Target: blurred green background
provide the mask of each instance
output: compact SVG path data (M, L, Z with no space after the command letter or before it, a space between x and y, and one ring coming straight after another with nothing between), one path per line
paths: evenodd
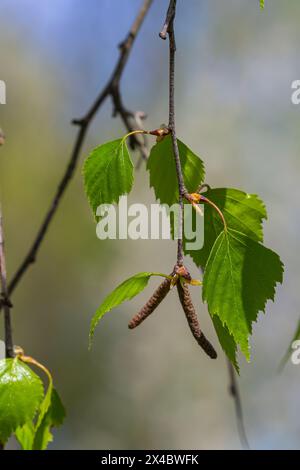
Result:
M93 350L88 352L88 332L91 316L106 294L125 278L136 272L147 270L167 272L173 266L176 246L169 241L99 241L96 237L96 228L84 194L81 175L81 164L64 198L40 252L38 261L29 271L13 296L14 342L51 369L67 410L65 425L57 431L50 449L240 448L232 401L228 393L228 379L225 360L219 348L219 359L213 362L205 357L191 336L175 295L170 295L155 315L136 331L128 332L127 322L148 297L155 280L138 298L107 315L97 330ZM300 40L300 5L298 0L267 2L263 13L255 0L179 0L177 23L178 56L176 97L178 135L206 162L207 180L212 186L236 187L260 195L267 205L269 220L265 226L265 243L280 254L286 266L284 285L278 289L275 304L269 303L254 329L251 364L242 363L240 382L242 392L246 426L251 447L259 449L299 448L300 436L299 399L300 368L289 364L280 376L277 372L278 364L291 338L300 313L299 282L299 135L300 107L291 104L291 82L300 78L299 48ZM72 118L81 117L107 79L118 55L116 46L124 37L143 0L1 0L0 33L0 79L7 83L7 105L0 105L0 126L6 131L7 143L0 151L0 185L5 224L8 271L12 274L25 254L48 207L71 150L77 130L69 124ZM154 128L167 121L167 45L157 38L169 1L155 1L141 31L122 81L124 100L129 108L148 112L147 128ZM124 131L121 121L111 118L111 104L108 100L94 122L85 145L84 154L100 143L121 136ZM143 167L137 175L132 201L155 201ZM204 329L217 342L205 307L201 303L197 288L193 292Z

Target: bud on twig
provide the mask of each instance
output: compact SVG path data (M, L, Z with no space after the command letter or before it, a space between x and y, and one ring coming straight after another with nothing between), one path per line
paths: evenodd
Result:
M189 272L185 266L175 266L174 270L176 274L183 278L188 282L192 280L191 276Z
M189 326L194 337L198 343L210 358L215 359L217 358L217 354L214 348L211 344L207 339L201 330L200 327L194 305L193 304L189 290L188 285L185 283L178 282L177 287L179 298L187 319Z
M131 320L128 325L129 329L133 329L140 325L158 306L166 296L170 292L171 280L166 277L164 280L155 291L151 297L141 310Z
M157 137L156 141L159 142L163 140L164 138L165 137L170 134L170 129L164 124L162 124L160 128L150 131L147 133L149 134Z

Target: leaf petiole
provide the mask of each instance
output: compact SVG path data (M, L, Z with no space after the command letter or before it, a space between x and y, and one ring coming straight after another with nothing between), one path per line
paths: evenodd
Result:
M25 363L33 365L42 370L47 376L49 381L49 385L52 386L52 382L53 382L52 376L49 370L43 365L33 358L24 354L24 350L20 347L16 347L15 350L16 354L16 358L20 360Z
M227 224L223 213L219 207L212 201L206 197L202 195L201 194L201 200L205 203L207 203L213 207L219 215L221 219L224 226L224 231L226 234L227 230Z
M201 194L197 193L194 193L190 194L186 194L185 196L186 200L190 202L195 210L203 217L203 213L201 209L198 204L201 202L207 203L207 204L211 205L214 209L219 215L221 219L224 226L224 231L227 232L227 224L224 216L223 213L217 205L212 201L206 197Z
M126 134L122 139L122 145L126 139L127 140L130 137L134 135L141 134L146 135L144 134L149 134L149 132L144 130L136 130L132 131Z
M163 140L163 138L170 134L170 129L163 125L159 128L151 131L142 130L140 129L131 131L122 138L122 143L128 138L131 136L139 134L156 136L158 142L162 140Z

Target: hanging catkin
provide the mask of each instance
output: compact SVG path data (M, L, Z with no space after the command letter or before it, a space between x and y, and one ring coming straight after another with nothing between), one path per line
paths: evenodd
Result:
M158 306L166 296L170 290L171 280L166 277L164 280L155 291L151 297L141 310L135 315L129 323L128 328L133 329L140 325Z
M201 330L200 327L194 305L193 304L188 286L185 282L182 286L181 282L177 282L177 288L178 292L180 301L186 316L189 326L194 337L203 350L205 351L207 355L213 359L217 358L217 354L214 348L211 344L207 339Z

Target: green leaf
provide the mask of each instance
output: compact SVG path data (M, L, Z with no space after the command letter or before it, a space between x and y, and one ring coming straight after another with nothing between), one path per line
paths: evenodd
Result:
M47 375L49 382L47 391L39 407L38 415L35 423L31 422L26 423L23 427L17 429L15 433L18 440L23 450L43 450L47 448L48 443L53 440L53 436L51 432L51 427L60 425L62 423L65 416L65 410L56 391L53 387L53 380L51 374L45 367L40 365L34 360L35 365L38 365Z
M17 440L21 446L22 450L31 450L33 449L33 445L35 433L35 429L34 424L33 422L28 422L23 426L18 428L15 432L15 436Z
M260 0L260 8L263 9L264 9L265 5L265 1L264 0Z
M223 350L229 359L236 369L237 373L239 373L239 367L236 356L237 350L237 345L233 337L229 332L227 327L223 325L217 315L213 315L212 320L220 343Z
M83 169L84 184L86 193L94 215L96 215L97 207L102 204L117 203L121 195L127 194L131 191L133 183L133 165L128 150L125 138L108 142L94 149L85 161Z
M211 316L217 315L223 326L227 327L234 340L238 344L249 361L250 357L248 338L252 331L252 324L257 318L259 311L265 311L265 306L268 299L274 300L276 283L282 283L283 266L278 255L252 239L237 231L230 229L226 232L221 232L214 245L207 263L203 280L203 301L207 301L209 311Z
M282 371L285 366L291 355L292 350L292 346L294 342L295 341L300 340L300 318L295 332L291 341L290 342L289 347L285 354L280 363L279 370L280 371Z
M154 188L156 198L163 204L171 205L178 202L178 184L172 144L172 140L170 135L169 135L153 146L147 164L147 168L150 173L150 186ZM195 192L204 179L205 174L203 161L193 153L184 143L177 139L185 186L189 192Z
M52 395L53 387L53 380L51 375L48 370L43 368L43 370L47 375L49 382L48 388L46 393L39 407L37 419L35 425L33 422L27 423L22 427L17 429L15 434L17 439L21 446L23 450L33 450L35 436L42 423L47 412L51 404Z
M51 404L53 387L53 381L51 376L51 380L50 382L46 393L40 407L39 412L39 413L36 425L36 428L37 430L43 420L45 415L47 412Z
M0 360L0 442L4 443L17 428L32 420L43 397L43 385L41 379L25 364L17 358L13 359Z
M93 339L95 329L98 323L104 314L126 301L130 300L141 292L147 285L151 276L155 276L170 277L161 273L149 272L143 272L139 273L128 279L121 284L112 292L107 296L94 315L91 322L90 331L90 347Z
M224 215L228 228L232 229L244 234L255 241L263 241L262 221L267 218L266 208L257 195L246 193L237 189L227 188L216 188L205 192L204 195L217 205ZM204 214L204 247L200 250L189 251L185 250L186 254L190 255L197 266L205 267L207 261L213 246L218 236L223 230L223 224L218 213L210 206L206 203Z
M53 440L51 429L60 425L63 423L65 416L65 411L57 391L51 387L51 391L49 405L45 413L44 414L45 406L41 406L42 415L40 413L39 418L42 416L42 420L38 419L36 426L33 422L27 423L22 427L17 429L15 435L23 450L45 450L50 442Z
M33 446L33 450L45 450L50 442L52 442L53 438L51 431L52 428L60 426L63 422L65 417L65 411L64 407L56 390L53 388L51 391L51 398L49 406L46 413L43 416L42 420L37 428L34 439Z

